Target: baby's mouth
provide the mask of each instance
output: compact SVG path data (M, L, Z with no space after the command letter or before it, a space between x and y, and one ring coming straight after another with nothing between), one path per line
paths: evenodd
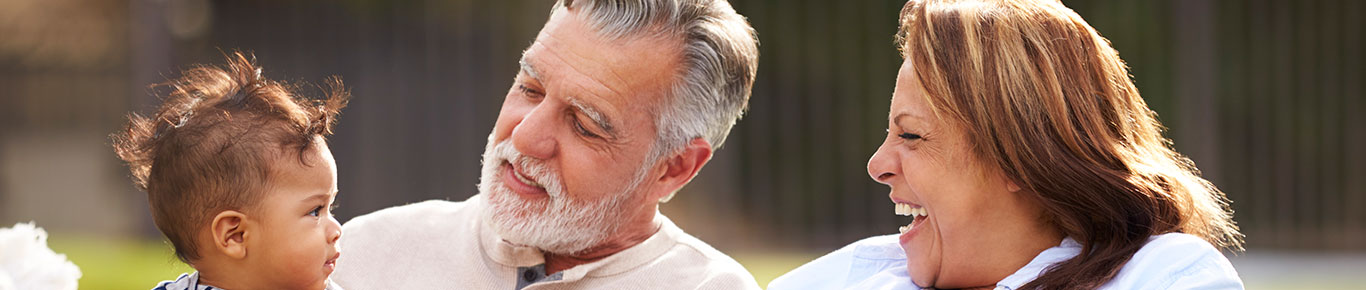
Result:
M913 218L911 222L906 225L899 228L899 232L903 234L913 229L920 224L923 224L924 219L928 216L927 210L923 207L908 203L895 203L895 214L902 216L910 216Z
M337 252L329 259L325 261L324 266L330 268L334 268L337 260L340 256L340 252Z

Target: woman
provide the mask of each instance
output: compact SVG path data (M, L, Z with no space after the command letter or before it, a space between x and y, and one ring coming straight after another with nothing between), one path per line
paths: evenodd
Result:
M867 238L805 265L770 283L770 289L912 289L916 288L1095 289L1243 288L1235 271L1216 247L1240 250L1242 242L1223 194L1200 175L1190 161L1170 149L1161 133L1162 127L1137 91L1116 51L1075 13L1058 2L1018 0L937 1L913 0L902 9L898 42L903 58L892 100L887 138L868 163L870 177L890 187L897 214L914 216L900 235Z

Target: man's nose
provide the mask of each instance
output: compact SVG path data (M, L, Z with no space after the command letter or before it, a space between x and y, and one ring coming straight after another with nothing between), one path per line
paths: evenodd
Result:
M888 147L886 143L882 144L868 162L867 167L868 173L871 178L880 183L889 184L891 179L900 173L899 166L900 163Z
M556 153L558 144L555 138L557 134L556 129L557 111L552 100L547 100L539 103L533 109L528 111L518 124L514 128L510 138L515 149L528 157L545 160L553 157Z

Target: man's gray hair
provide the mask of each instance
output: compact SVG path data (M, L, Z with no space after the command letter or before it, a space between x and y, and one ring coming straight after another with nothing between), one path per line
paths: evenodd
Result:
M655 124L658 135L646 165L652 164L661 158L676 153L692 139L700 137L709 142L714 150L719 148L724 142L731 128L745 111L754 81L758 62L758 42L753 29L725 0L560 0L553 6L552 15L566 7L579 13L599 35L611 39L658 36L683 38L684 43L678 77L662 103L655 110Z

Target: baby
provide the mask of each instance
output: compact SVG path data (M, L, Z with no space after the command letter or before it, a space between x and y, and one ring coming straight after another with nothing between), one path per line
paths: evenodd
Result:
M163 85L169 89L154 116L130 115L126 128L112 136L116 153L129 165L135 185L147 193L154 222L173 246L177 257L198 271L157 285L156 289L339 289L328 280L339 254L337 244L342 230L331 212L337 192L336 164L323 136L330 135L338 111L346 105L349 96L335 77L330 82L326 98L313 100L296 97L288 85L262 78L260 69L241 53L233 53L223 68L203 66L185 71L182 77Z

